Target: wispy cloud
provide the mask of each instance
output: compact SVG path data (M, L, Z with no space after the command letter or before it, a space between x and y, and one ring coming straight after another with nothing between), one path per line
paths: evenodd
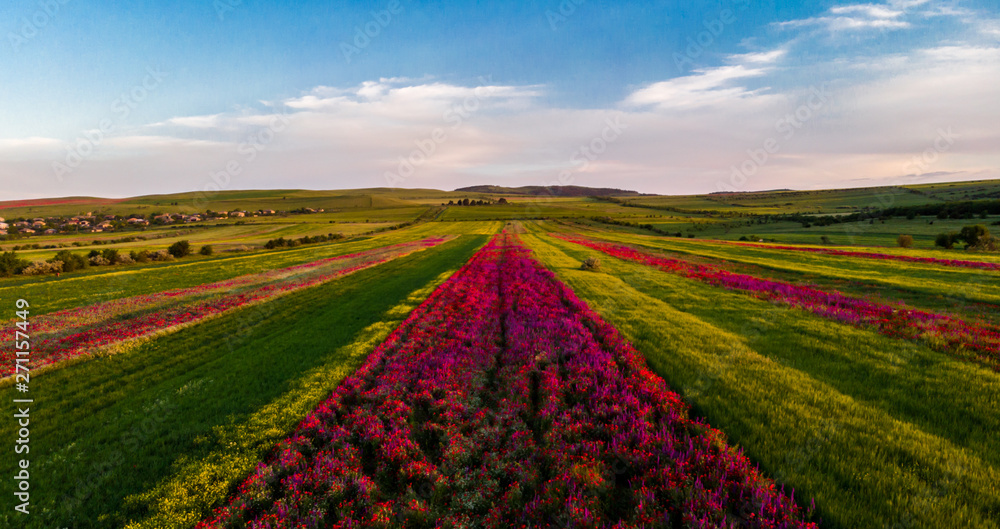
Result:
M748 88L741 82L751 78L762 77L772 70L775 63L785 56L786 49L777 49L771 51L732 55L725 59L730 65L695 70L693 74L653 83L636 90L626 97L623 103L626 107L651 107L661 110L687 110L701 107L726 105L743 101L753 97L761 97L766 90L761 88L753 89Z
M887 4L855 4L831 7L824 15L809 18L786 21L776 23L777 27L788 28L816 27L834 33L871 29L890 30L909 28L911 23L902 19L907 10L925 3L917 1L895 1Z

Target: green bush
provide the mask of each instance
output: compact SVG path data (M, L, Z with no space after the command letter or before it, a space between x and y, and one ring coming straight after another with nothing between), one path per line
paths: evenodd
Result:
M935 241L935 246L944 248L948 249L952 249L958 237L958 233L953 232L951 233L942 233L936 236Z
M212 246L210 245L205 245L200 248L199 254L205 256L209 256L213 254L214 250Z
M82 255L74 253L68 250L60 250L54 257L49 260L50 263L57 261L61 261L63 264L62 271L69 272L86 268L88 264L87 262L87 258Z
M978 246L981 239L990 239L990 234L986 226L980 224L962 227L958 235L958 239L966 243L966 248Z
M600 270L601 266L600 260L595 257L589 257L583 261L581 266L581 270L586 270L595 271Z
M914 240L912 236L902 234L898 236L897 241L898 246L904 248L912 248L914 244Z
M0 276L9 277L13 275L21 273L23 269L30 265L27 261L17 257L16 253L12 251L0 254Z
M184 257L190 255L190 244L188 240L183 240L175 243L170 246L167 251L176 258Z

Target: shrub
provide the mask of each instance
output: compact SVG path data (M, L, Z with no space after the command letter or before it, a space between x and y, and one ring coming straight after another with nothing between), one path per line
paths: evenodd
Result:
M145 263L149 261L151 257L150 251L146 250L142 250L137 252L132 250L129 255L131 259L135 262Z
M964 241L966 244L966 248L975 247L979 245L981 239L990 239L990 234L986 226L980 224L962 227L958 235L958 240Z
M150 253L150 259L156 261L170 261L174 259L174 255L167 250L161 250L163 249Z
M109 262L109 264L114 264L118 262L119 257L119 253L117 249L110 249L110 248L102 251L101 255L105 260Z
M25 275L39 275L62 272L63 268L63 262L56 260L54 261L38 261L32 263L23 269L21 273Z
M914 240L912 236L902 234L898 236L897 241L898 246L904 248L912 248L914 244Z
M184 257L190 254L190 244L188 240L183 240L173 243L168 249L169 254L174 257L179 258Z
M74 253L68 250L61 250L48 262L60 261L63 263L62 267L62 271L69 272L86 268L88 263L86 258L82 255Z
M8 252L4 252L0 257L0 276L9 277L15 274L21 273L23 269L30 265L27 261L17 257L16 253L12 251Z
M994 252L1000 251L1000 238L992 236L979 237L977 244L966 249L973 251Z
M112 264L107 260L103 256L99 254L89 258L90 265L95 266L100 266Z
M583 261L580 270L586 270L595 271L600 270L601 264L599 259L595 257L589 257Z
M942 233L936 236L935 241L935 246L942 247L947 249L951 249L953 248L959 234L952 232L954 233Z
M209 256L213 254L214 252L213 247L210 245L205 245L200 248L199 254L205 256Z
M820 237L820 239L822 244L827 245L831 244L831 240L830 239L827 235L824 235Z
M130 264L134 262L130 254L126 254L122 253L116 255L115 264Z

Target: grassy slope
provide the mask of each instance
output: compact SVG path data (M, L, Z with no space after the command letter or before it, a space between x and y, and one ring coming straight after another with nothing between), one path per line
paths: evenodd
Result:
M31 452L34 514L23 527L115 527L150 514L147 509L162 510L163 490L132 499L126 508L125 498L167 484L162 478L188 472L182 483L208 483L215 488L173 502L200 508L224 495L230 483L245 475L254 462L357 365L377 342L435 285L486 241L484 236L469 236L350 276L350 280L333 282L228 315L180 333L155 340L130 353L87 362L33 379L32 441ZM189 462L224 454L228 459L216 462L211 479L199 481ZM5 438L14 438L13 421L5 421L0 430ZM2 473L14 475L11 458L4 457ZM6 479L6 495L13 482ZM82 497L79 503L64 498ZM165 490L177 496L176 487Z
M1000 421L1000 375L920 347L908 346L868 331L855 329L644 267L605 257L603 274L577 271L580 260L594 252L544 236L525 238L547 264L583 298L629 337L645 353L653 369L764 468L798 491L799 498L815 496L822 517L833 527L889 527L897 523L905 527L996 527L1000 509L1000 457L991 439Z

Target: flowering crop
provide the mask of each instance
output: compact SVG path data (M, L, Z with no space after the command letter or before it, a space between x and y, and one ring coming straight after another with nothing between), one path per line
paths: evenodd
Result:
M697 264L656 254L630 246L565 235L554 235L561 239L588 247L619 258L644 264L717 286L747 292L757 297L803 309L828 318L858 326L873 326L881 333L900 338L915 339L923 338L947 351L970 351L977 361L1000 370L1000 328L986 323L971 323L951 316L909 308L902 304L892 305L849 296L836 291L824 291L814 287L755 277L750 275L731 272L712 265Z
M347 274L397 258L422 248L436 246L447 239L429 238L319 260L288 267L197 286L120 299L43 315L31 323L34 345L32 360L35 367L90 353L100 348L150 335L168 328L191 323L255 302L266 300L282 294L316 285ZM5 362L3 377L13 374L14 362ZM4 360L13 354L6 351ZM10 324L6 330L13 332Z
M816 253L827 255L887 260L894 260L925 264L931 264L952 267L959 267L989 270L1000 270L1000 263L935 258L868 252L831 249L800 246L776 245L731 241L712 241L710 242L777 250L798 251Z
M727 446L722 433L688 417L687 406L646 368L641 355L610 326L534 260L512 234L496 236L406 319L331 396L308 416L239 487L235 495L199 528L522 527L638 528L643 527L813 527L793 500L759 472L740 451Z

